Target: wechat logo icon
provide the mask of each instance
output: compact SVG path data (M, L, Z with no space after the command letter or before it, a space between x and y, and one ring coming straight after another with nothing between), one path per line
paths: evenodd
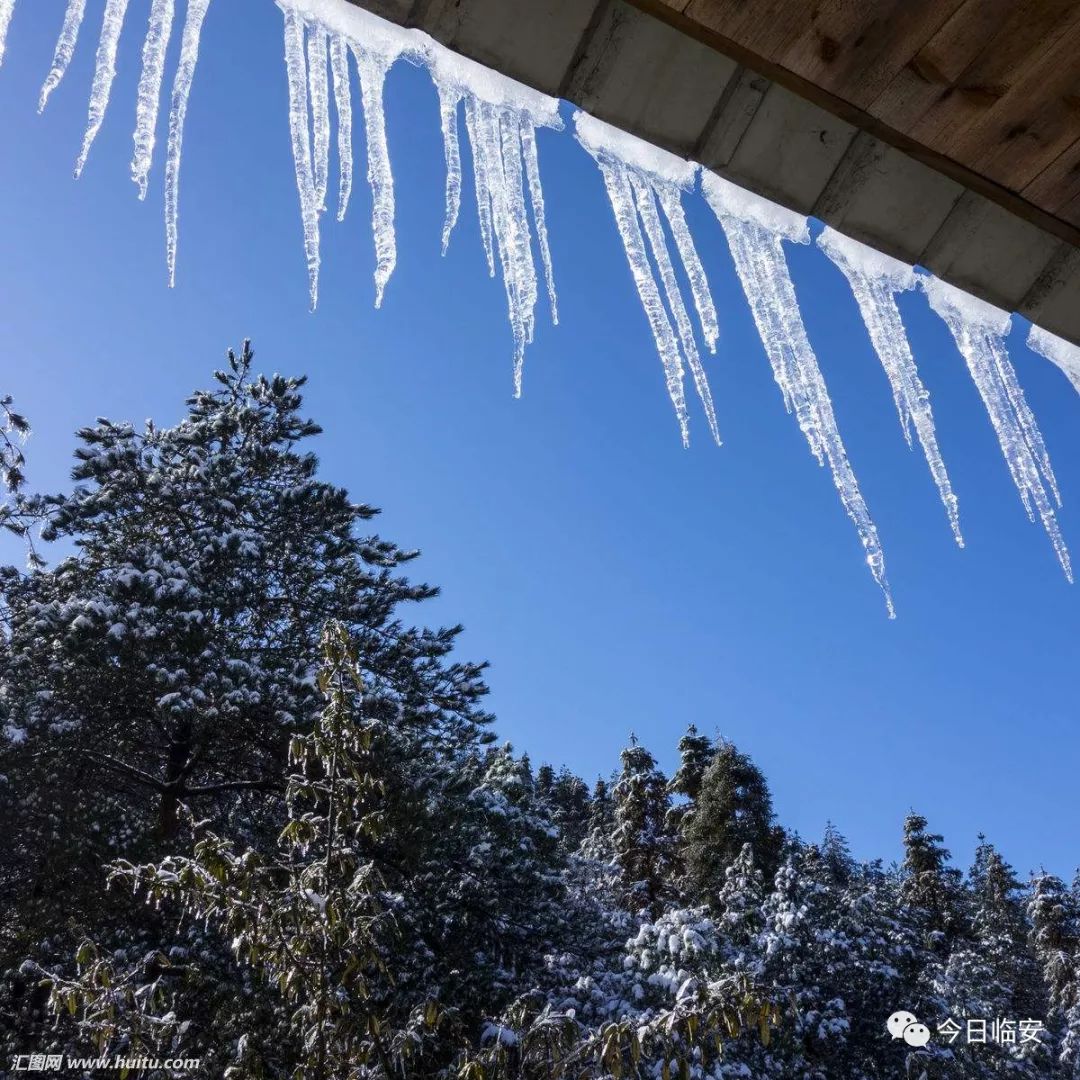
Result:
M930 1032L927 1026L919 1022L914 1014L905 1010L895 1011L887 1020L887 1030L894 1040L902 1039L907 1045L918 1048L925 1047L930 1039Z

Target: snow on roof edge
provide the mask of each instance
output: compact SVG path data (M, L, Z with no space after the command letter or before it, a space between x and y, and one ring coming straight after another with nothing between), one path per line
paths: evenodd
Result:
M391 60L404 56L426 65L437 83L457 87L490 104L509 107L527 114L535 124L558 130L562 128L558 99L542 93L446 47L421 30L404 27L344 0L276 0L282 10L291 9L364 49L369 49Z
M1010 313L932 275L926 274L917 277L934 311L944 319L955 318L967 325L979 327L989 332L1004 335L1009 332L1012 317Z
M582 110L577 110L573 117L577 140L593 157L603 152L627 165L684 189L691 187L699 165L662 149L631 133L601 120Z
M808 218L738 185L708 170L702 169L702 191L714 212L720 217L729 217L753 223L793 242L805 244L810 240Z
M917 277L912 266L842 233L827 225L817 238L817 244L845 273L852 272L873 280L886 281L895 291L905 291L917 287Z

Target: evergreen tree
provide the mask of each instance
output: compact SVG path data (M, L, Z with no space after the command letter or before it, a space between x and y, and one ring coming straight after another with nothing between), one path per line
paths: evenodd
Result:
M185 417L173 427L134 427L104 419L80 432L72 493L24 500L24 508L43 522L42 538L63 543L73 552L51 568L23 575L9 569L3 580L6 632L0 639L0 728L8 734L0 748L0 768L11 780L5 795L18 841L0 853L0 896L16 905L25 923L18 938L29 941L70 913L81 885L87 903L97 896L98 866L117 855L154 856L171 847L182 801L201 815L217 816L247 799L249 824L254 827L267 804L263 793L279 796L287 733L312 724L319 708L311 667L320 627L330 618L342 621L361 650L372 717L389 717L448 746L469 744L489 718L479 710L482 666L447 660L460 628L418 629L402 624L399 608L436 595L431 586L412 584L398 572L416 555L361 530L377 511L351 501L344 490L316 478L317 459L302 446L321 430L301 414L303 379L253 376L248 345L217 376L217 389L193 394Z
M621 772L612 792L614 827L612 838L613 859L621 875L623 900L629 912L643 912L654 918L660 913L662 901L670 885L673 844L667 830L668 793L667 782L651 753L632 737L630 745L621 752Z
M328 703L311 734L293 736L288 760L299 769L289 774L286 795L288 817L274 857L238 847L202 825L196 826L197 841L191 857L168 856L159 864L135 865L121 859L111 877L216 929L231 941L231 950L284 996L295 1038L295 1076L317 1079L373 1074L378 1070L389 1080L414 1048L414 1041L399 1037L388 1022L392 980L387 961L394 945L394 902L376 864L360 854L385 829L384 784L375 765L388 735L382 722L362 716L363 687L355 649L344 626L330 623L323 636L323 664L317 682ZM123 1021L139 998L109 977L110 965L92 945L81 951L86 971L78 981L55 980L53 994L56 1008L82 1009L81 1023L103 1054L115 1052L118 1037L128 1056L158 1056L163 1035L173 1038L175 1012L159 1017L147 1043L131 1043L132 1028ZM260 1073L256 1052L246 1043L238 1048L238 1063L224 1070L227 1077ZM438 1016L434 1005L423 1010L431 1027Z
M849 881L856 868L846 839L831 821L827 821L820 849L822 858L827 866L835 884L842 885Z
M1033 877L1027 908L1031 946L1041 972L1042 984L1048 1003L1047 1026L1055 1040L1056 1054L1065 1076L1080 1074L1080 909L1074 892L1067 890L1059 877L1042 872Z
M564 767L557 772L549 765L545 764L537 771L536 784L537 795L547 808L553 821L560 831L560 846L567 855L578 850L588 834L590 826L591 810L589 790L585 782Z
M724 882L726 869L749 843L757 866L769 877L776 869L784 837L783 831L776 825L770 792L764 776L753 762L730 742L722 741L702 776L693 816L684 831L685 840L682 853L690 895L698 902L713 905Z
M669 810L669 830L679 836L692 819L700 793L704 774L715 753L712 740L706 736L700 735L696 726L691 723L678 743L679 766L669 784L669 793L681 797L683 801L677 802Z
M903 833L904 848L902 901L918 913L929 947L939 956L947 955L950 945L961 932L963 915L960 871L948 865L951 853L943 847L941 835L927 832L927 820L912 811L905 819Z

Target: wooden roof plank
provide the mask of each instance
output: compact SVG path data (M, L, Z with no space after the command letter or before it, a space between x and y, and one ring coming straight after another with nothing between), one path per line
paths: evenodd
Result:
M1008 15L988 44L943 93L935 104L907 130L915 139L955 157L960 153L956 141L966 132L981 130L978 126L1024 76L1026 71L1052 48L1057 41L1071 29L1077 14L1074 0L1023 0L1011 7ZM1043 95L1037 95L1028 102L1035 109Z
M1035 204L1057 215L1080 194L1080 138L1078 138L1023 189L1023 195Z
M875 0L871 3L857 3L852 0L825 0L817 5L807 6L811 13L808 27L777 59L781 64L863 108L867 108L964 0Z
M885 122L902 130L909 128L931 108L945 89L953 85L993 38L1017 0L965 0L961 4L869 105L868 111Z

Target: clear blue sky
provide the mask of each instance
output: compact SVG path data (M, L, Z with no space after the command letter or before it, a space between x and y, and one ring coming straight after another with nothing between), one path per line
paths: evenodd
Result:
M31 483L49 490L66 485L75 428L100 416L173 423L189 390L206 383L226 347L252 336L262 368L310 375L309 411L327 430L318 443L325 474L385 510L378 527L391 539L424 549L415 572L445 589L428 618L465 623L464 652L488 659L499 732L538 761L565 763L589 778L612 768L631 729L669 766L686 723L728 735L766 770L782 822L813 838L833 818L861 857L898 857L901 820L911 806L926 814L964 864L981 829L1022 872L1040 865L1069 876L1079 861L1078 592L1065 583L1044 533L1027 522L979 398L947 331L917 294L901 300L959 501L968 550L957 551L924 461L903 444L888 386L840 273L814 248L790 251L796 286L852 459L882 536L899 617L890 623L827 473L816 466L773 381L717 224L698 195L686 202L721 317L721 347L708 363L725 445L717 450L695 411L692 448L685 452L595 165L567 133L539 135L562 322L554 329L541 316L520 402L511 398L511 346L501 282L487 279L469 190L449 257L439 258L444 173L435 93L425 72L399 64L388 79L389 136L397 185L399 261L381 312L372 310L370 204L359 137L357 186L345 225L325 220L321 309L310 315L288 133L279 11L270 0L220 0L210 8L190 110L183 168L178 288L165 288L160 159L146 204L127 176L145 0L132 4L110 111L81 181L70 179L84 121L100 5L92 3L74 64L41 119L34 112L64 6L60 0L18 4L0 77L0 382L32 419ZM1080 401L1057 369L1026 351L1019 327L1011 342L1019 376L1045 434L1065 499L1062 524L1080 559Z

